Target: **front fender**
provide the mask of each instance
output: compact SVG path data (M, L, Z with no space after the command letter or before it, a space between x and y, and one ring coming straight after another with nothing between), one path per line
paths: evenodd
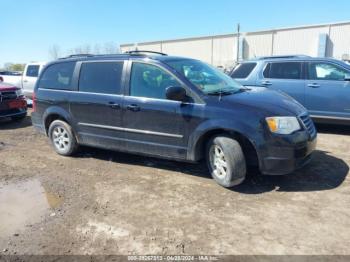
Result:
M252 143L255 148L258 140L259 140L259 128L254 128L246 124L242 121L229 121L222 119L211 119L213 120L208 120L200 124L190 136L188 143L188 149L187 156L188 160L193 161L197 161L198 159L199 152L197 152L199 147L198 144L202 142L201 139L206 136L206 134L217 131L221 131L231 133L237 133L246 138Z

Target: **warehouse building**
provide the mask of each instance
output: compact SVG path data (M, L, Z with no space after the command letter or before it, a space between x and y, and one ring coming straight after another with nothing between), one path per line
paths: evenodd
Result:
M299 54L322 57L333 57L338 59L349 60L350 54L350 21L346 22L314 25L276 29L253 32L248 32L239 34L232 34L190 38L138 43L136 44L124 44L119 47L122 52L138 49L139 50L148 50L162 52L171 55L175 55L196 58L207 62L215 66L221 66L227 68L231 67L237 60L246 59L262 56Z

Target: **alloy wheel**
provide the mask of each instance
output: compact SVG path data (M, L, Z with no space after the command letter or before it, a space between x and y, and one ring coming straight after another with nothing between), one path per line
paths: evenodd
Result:
M54 145L59 151L63 151L68 149L70 144L70 140L69 135L66 129L60 126L56 126L58 127L55 127L52 133L52 138Z
M210 149L209 155L210 161L210 165L213 172L217 177L222 178L226 176L228 167L224 152L223 151L221 147L217 145L212 145Z

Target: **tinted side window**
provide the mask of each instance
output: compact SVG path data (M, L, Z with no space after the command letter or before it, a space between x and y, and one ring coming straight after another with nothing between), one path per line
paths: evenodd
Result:
M239 64L232 70L231 74L230 74L232 78L239 78L237 79L247 78L249 75L253 70L256 66L256 63L241 63L243 64Z
M283 62L281 63L269 63L266 67L263 73L263 74L265 78L282 79L301 79L302 73L302 63L300 62Z
M329 63L319 62L312 62L314 63L309 63L308 70L308 78L312 80L333 80L342 81L346 78L350 77L350 72L342 68L335 65Z
M39 73L39 65L31 65L27 67L27 69L26 76L31 77L37 77Z
M121 81L123 69L123 62L92 62L90 63L83 63L81 67L79 83L79 91L88 92L110 94L121 94Z
M171 75L164 70L156 66L148 64L138 63L133 63L131 75L130 92L131 96L143 97L163 99L166 99L165 94L167 87L172 86L181 86L181 84Z
M62 63L54 64L48 67L44 72L40 80L39 84L39 88L51 89L68 90L72 88L71 86L72 78L75 66L75 62L64 62Z

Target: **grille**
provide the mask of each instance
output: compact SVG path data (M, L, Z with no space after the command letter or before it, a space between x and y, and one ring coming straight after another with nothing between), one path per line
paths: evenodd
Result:
M299 116L299 117L309 134L312 139L316 137L317 136L317 132L314 124L312 120L308 114L303 114Z
M4 92L0 92L0 101L3 101L15 99L17 98L17 95L15 91L2 91Z

